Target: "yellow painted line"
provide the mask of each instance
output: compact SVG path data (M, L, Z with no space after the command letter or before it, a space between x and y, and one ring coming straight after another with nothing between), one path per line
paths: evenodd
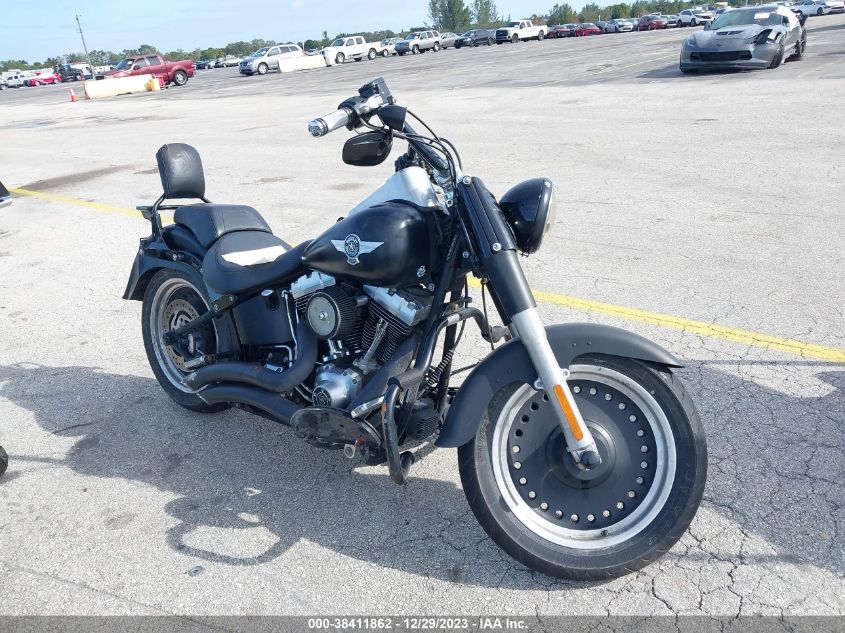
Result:
M670 315L537 290L532 290L535 298L541 302L586 312L604 314L625 320L644 323L767 349L787 352L805 358L845 364L845 350L778 337L741 329L713 324ZM35 191L19 188L12 188L8 190L18 195L29 196L59 203L83 207L106 213L116 213L135 218L143 218L140 212L101 203L88 201L66 196ZM469 280L472 287L480 287L480 282L474 278Z
M805 358L845 364L845 350L778 337L732 327L717 325L670 315L547 292L532 289L535 299L542 302L586 312L604 314L630 321L639 322L714 338L732 341L751 346L791 353ZM481 287L477 279L470 279L470 286Z
M62 204L67 204L87 208L106 213L114 213L138 219L143 219L141 212L124 208L62 195L48 193L21 188L9 188L10 192L16 195L33 197ZM162 220L164 224L168 223L168 214L162 214Z
M68 204L93 209L102 212L111 213L115 213L135 218L143 218L140 212L101 203L84 200L66 196L36 191L20 188L10 188L9 191L14 194L24 196L28 196L63 204Z

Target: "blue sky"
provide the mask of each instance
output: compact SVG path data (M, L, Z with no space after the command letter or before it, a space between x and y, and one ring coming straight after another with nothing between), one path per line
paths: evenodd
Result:
M325 28L332 37L335 33L385 28L397 31L424 24L427 12L427 0L206 0L140 0L133 2L117 2L113 0L3 0L0 59L38 60L82 49L73 17L79 12L89 49L120 50L150 43L165 51L179 48L191 50L197 47L222 46L230 42L257 38L300 41L310 37L318 37ZM547 11L556 0L497 0L501 14L516 18ZM580 7L584 2L571 2Z

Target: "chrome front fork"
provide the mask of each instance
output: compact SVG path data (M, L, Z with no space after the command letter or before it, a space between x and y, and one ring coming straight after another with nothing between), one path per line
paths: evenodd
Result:
M545 328L535 307L529 308L512 316L511 332L522 341L538 374L538 382L533 385L536 390L543 390L547 395L563 432L568 450L577 465L582 468L589 468L600 465L601 459L592 435L581 415L567 382L568 370L561 368L548 341Z

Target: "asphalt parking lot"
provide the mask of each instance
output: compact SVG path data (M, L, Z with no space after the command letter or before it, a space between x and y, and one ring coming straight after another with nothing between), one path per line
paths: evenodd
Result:
M69 104L66 85L0 93L1 181L17 193L13 206L0 210L0 438L10 455L10 469L0 481L0 614L178 614L449 613L564 614L845 615L845 302L845 176L841 106L845 100L845 15L810 18L806 58L769 71L682 76L677 69L679 43L690 29L603 36L382 59L315 71L241 79L233 69L201 71L183 89ZM658 563L618 581L590 584L557 581L522 568L488 540L463 500L454 451L432 451L415 467L408 487L392 485L385 468L365 468L307 446L284 427L235 411L206 417L177 408L153 380L140 339L140 305L120 300L138 241L149 226L130 210L161 193L153 154L163 142L191 142L203 156L210 200L251 204L289 241L298 242L323 230L386 178L391 168L355 169L339 161L344 132L314 141L305 127L375 76L384 76L396 95L461 150L466 172L481 176L495 194L528 177L547 175L558 185L558 222L540 253L523 262L547 322L591 320L629 328L659 342L689 363L681 374L698 404L708 435L711 468L703 504L688 534ZM476 340L464 348L468 359L485 353Z

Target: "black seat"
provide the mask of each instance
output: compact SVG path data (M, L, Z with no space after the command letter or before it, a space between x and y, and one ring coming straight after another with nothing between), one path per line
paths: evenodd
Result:
M301 260L303 252L310 242L305 242L289 250L284 242L270 233L257 231L238 231L224 235L213 244L206 254L203 261L203 275L207 286L218 293L237 295L266 288L276 283L285 283L303 274L304 270ZM266 263L250 263L262 258L273 260Z
M202 162L196 148L180 142L161 146L156 155L163 191L163 195L159 202L168 199L200 198L204 203L181 206L175 210L174 219L177 224L185 227L193 234L203 251L223 235L237 231L256 231L272 233L268 224L254 208L242 205L218 204L210 203L205 197L205 183ZM190 237L175 231L170 237L181 246L193 252L197 246L191 243Z
M256 231L272 233L268 224L254 208L242 205L199 203L179 207L174 214L174 221L190 230L204 248L208 247L223 235L237 231Z

